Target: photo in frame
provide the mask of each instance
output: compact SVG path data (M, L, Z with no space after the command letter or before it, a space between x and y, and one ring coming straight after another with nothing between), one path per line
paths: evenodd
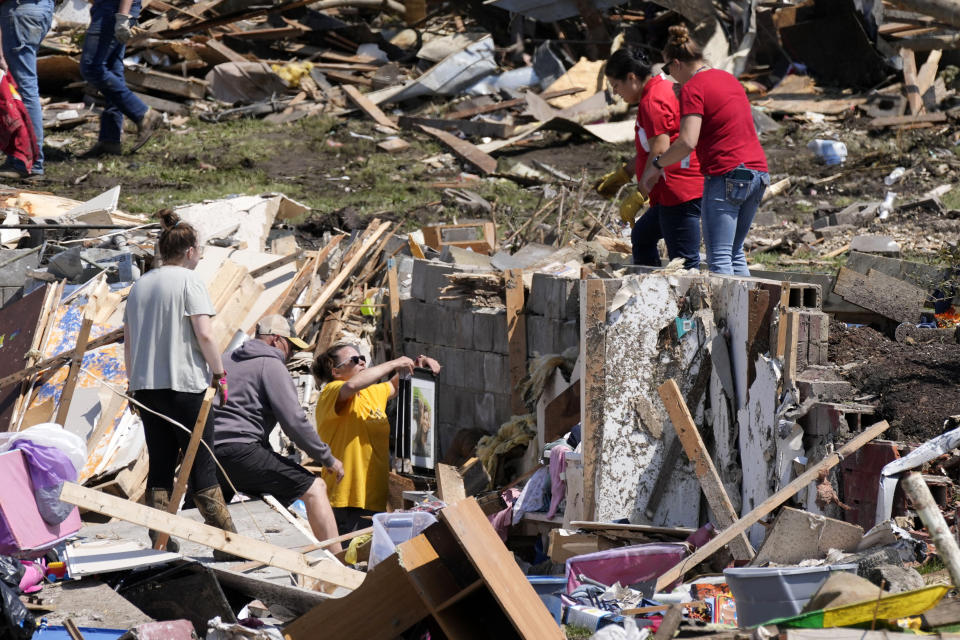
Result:
M406 432L409 436L408 449L413 466L428 469L434 469L436 462L436 426L437 422L436 407L436 379L431 370L417 368L410 380L410 391L408 397L406 414L409 426Z

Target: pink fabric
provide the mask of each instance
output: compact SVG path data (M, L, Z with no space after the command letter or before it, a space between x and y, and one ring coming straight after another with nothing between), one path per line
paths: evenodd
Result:
M508 507L487 518L497 532L502 541L506 542L509 529L512 523L513 506L520 495L520 489L512 488L502 492L501 497Z
M565 455L572 450L569 446L561 444L553 447L550 452L550 456L549 471L551 479L551 501L549 509L547 513L547 518L553 518L561 502L565 496L566 487L565 484Z

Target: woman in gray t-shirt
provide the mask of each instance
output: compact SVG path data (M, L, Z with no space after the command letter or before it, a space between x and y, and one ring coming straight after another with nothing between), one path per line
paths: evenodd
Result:
M211 319L215 312L205 285L194 271L203 254L196 230L169 209L159 213L164 227L158 243L162 266L147 272L132 287L124 312L124 354L129 386L135 400L151 410L141 412L149 461L146 498L148 506L166 511L173 487L176 462L188 444L191 435L155 413L161 414L191 429L196 422L206 389L212 385L218 390L221 407L227 400L226 377L213 333ZM207 446L200 446L190 474L193 498L206 523L232 532L236 532L217 479L215 465ZM213 415L211 410L202 437L206 445L213 446ZM214 551L215 559L227 559L227 555ZM151 530L151 539L155 541L157 535ZM168 548L176 547L171 539Z

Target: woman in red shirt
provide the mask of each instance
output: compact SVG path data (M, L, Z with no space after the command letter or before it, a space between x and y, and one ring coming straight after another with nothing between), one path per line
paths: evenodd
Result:
M727 72L711 68L704 62L701 48L694 42L684 25L670 27L670 35L663 53L666 64L664 69L681 84L680 107L681 120L679 136L664 153L655 156L640 179L641 187L654 184L665 168L672 167L695 148L704 177L702 222L709 266L712 272L750 276L742 246L769 180L766 158L755 129L749 102L737 79Z
M657 245L660 238L664 238L669 259L683 258L685 269L698 269L700 260L700 212L703 181L695 153L691 153L679 163L672 167L649 189L640 188L640 194L627 197L621 205L621 217L632 226L632 244L634 264L660 267L661 263ZM666 151L679 132L679 103L674 90L674 83L660 73L652 73L651 66L643 51L624 47L614 52L606 63L605 74L613 90L630 104L638 104L635 141L636 157L617 172L605 176L598 188L601 194L612 196L620 186L641 175L653 157ZM652 205L637 221L633 220L647 194Z

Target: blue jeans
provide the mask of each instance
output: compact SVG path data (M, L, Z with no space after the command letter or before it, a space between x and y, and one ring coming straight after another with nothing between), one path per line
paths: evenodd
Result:
M43 174L43 125L36 66L37 52L41 42L51 26L54 9L54 0L7 0L0 4L0 33L2 33L2 51L10 72L19 89L20 94L31 121L36 136L39 153L30 172L37 174ZM27 171L20 161L11 158L7 160L22 171Z
M114 38L115 16L119 6L119 0L96 0L91 8L91 21L86 34L81 59L81 73L84 79L99 90L107 104L101 116L98 141L120 143L124 115L138 124L147 111L147 106L126 86L123 63L125 45ZM139 0L135 0L130 10L131 15L135 21L139 16L141 6Z
M743 243L766 188L769 184L769 173L745 168L741 166L721 176L706 176L704 184L702 211L703 233L710 272L750 276L743 250Z
M656 205L649 208L640 219L635 222L631 235L634 264L660 267L661 263L657 245L660 238L664 239L669 259L683 258L685 269L698 269L700 262L700 226L701 202L699 198L674 206Z

